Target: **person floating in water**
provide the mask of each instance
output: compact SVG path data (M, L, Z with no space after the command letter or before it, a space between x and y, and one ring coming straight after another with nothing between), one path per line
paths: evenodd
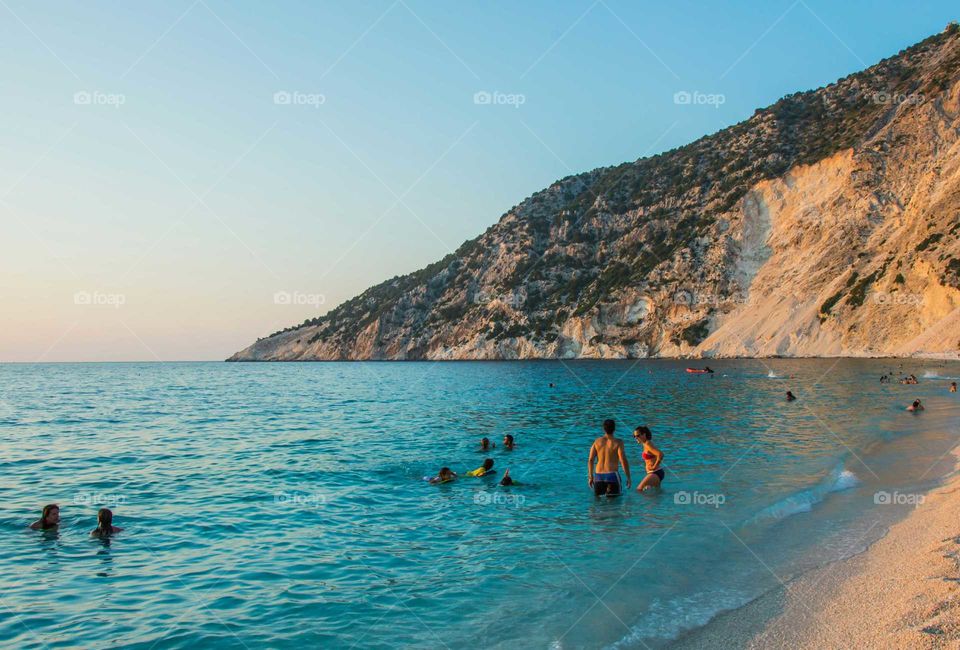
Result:
M917 399L905 410L914 412L924 410L924 408L919 399Z
M487 451L491 449L491 448L495 448L495 444L491 445L490 441L487 437L483 437L480 442L480 451Z
M101 508L98 512L98 527L91 531L90 536L95 537L105 538L115 534L120 533L123 529L112 525L113 518L113 514L111 510L107 508Z
M954 393L958 392L957 391L957 383L955 382L951 382L949 392Z
M506 434L503 439L503 447L507 450L513 450L515 447L514 436L510 434Z
M484 460L483 465L477 469L466 472L466 476L475 477L482 477L496 473L493 471L494 461L490 457Z
M432 484L438 484L452 481L458 476L448 467L442 467L436 476L426 479Z
M510 486L514 485L514 482L510 475L510 470L508 469L504 471L504 474L499 484L502 486Z
M638 426L633 433L635 439L643 448L642 457L645 463L647 473L645 477L638 486L637 491L643 491L649 488L655 488L660 486L665 476L665 472L661 466L664 455L652 442L652 432L647 426Z
M787 391L786 394L786 400L789 401L793 401L797 399L793 394L791 391Z
M53 530L57 529L60 521L60 510L58 504L49 504L43 507L40 519L32 523L29 527L33 530Z
M624 442L614 436L616 426L614 420L608 419L603 422L604 435L596 439L591 447L588 459L588 484L594 491L595 496L618 496L622 493L619 468L622 465L626 474L626 488L631 487L631 477L629 465L625 452Z

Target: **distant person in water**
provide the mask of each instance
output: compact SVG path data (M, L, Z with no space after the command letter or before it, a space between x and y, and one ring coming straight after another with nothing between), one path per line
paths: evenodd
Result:
M490 458L486 458L482 466L476 469L466 472L466 475L472 477L482 477L493 473L494 460Z
M500 486L509 486L513 485L513 480L510 476L510 470L508 469L504 471L504 474L500 482Z
M633 433L635 439L643 448L642 457L645 463L647 473L645 477L638 486L637 491L643 491L649 488L655 488L660 486L664 478L665 473L661 466L664 455L652 442L652 432L647 426L638 426Z
M515 447L514 437L510 434L506 434L503 439L503 447L508 450L513 450Z
M113 514L111 510L107 508L103 508L98 511L98 526L89 534L93 537L97 537L104 538L121 532L123 529L112 525L113 518Z
M554 388L555 386L555 384L551 382L549 385L550 388Z
M48 504L42 509L41 518L30 525L30 528L34 530L52 530L57 529L60 521L60 510L58 504Z
M916 411L925 410L919 399L917 399L905 410L910 411Z
M448 467L442 467L435 477L429 479L430 484L436 484L448 482L453 480L458 476Z
M952 393L956 393L957 391L957 383L953 381L950 385L950 387L949 391Z
M786 394L786 400L789 401L793 401L797 399L793 394L791 391L787 391Z
M480 451L487 451L491 449L491 443L487 437L483 437L480 442ZM492 447L496 448L495 447L495 443Z
M603 422L604 435L596 439L591 447L588 459L588 484L594 491L595 496L619 496L622 492L619 469L622 464L626 475L626 488L631 487L631 477L629 465L625 452L624 442L614 436L616 426L614 420L608 419Z

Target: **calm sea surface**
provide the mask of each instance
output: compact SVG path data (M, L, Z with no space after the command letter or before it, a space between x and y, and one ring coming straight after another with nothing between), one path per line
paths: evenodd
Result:
M457 647L544 648L657 647L807 570L864 549L954 466L950 451L960 440L960 397L946 389L960 374L958 363L906 361L902 370L919 376L919 386L881 385L878 377L901 362L872 360L715 361L715 376L687 375L682 361L601 362L262 364L189 363L0 365L0 525L0 646L14 648L124 647L147 648ZM663 492L596 500L586 486L586 457L603 418L616 418L638 483L643 474L639 448L629 436L635 425L649 424L667 460ZM446 465L460 472L478 467L487 455L522 484L502 489L495 479L468 479L434 487L421 480ZM107 543L89 539L98 508L107 505L124 532ZM63 522L55 534L27 530L45 503L59 503ZM928 408L916 416L902 409L918 396ZM499 443L488 455L477 450L483 435ZM516 436L515 451L500 448L505 433ZM788 388L800 398L791 404L782 398Z

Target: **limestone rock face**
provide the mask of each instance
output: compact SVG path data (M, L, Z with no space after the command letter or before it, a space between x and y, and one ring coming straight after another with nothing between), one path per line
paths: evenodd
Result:
M481 236L462 245L457 252L417 272L381 283L320 317L259 340L229 360L636 358L658 356L790 356L957 355L960 343L960 35L953 26L887 60L819 90L787 96L746 121L665 154L565 178L515 206Z

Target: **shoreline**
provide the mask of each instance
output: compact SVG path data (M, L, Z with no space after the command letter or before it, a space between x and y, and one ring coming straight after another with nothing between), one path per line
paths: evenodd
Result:
M702 628L689 632L669 647L683 650L698 648L788 648L815 650L838 647L925 649L955 648L960 646L960 473L960 444L951 452L958 461L956 469L939 485L923 495L923 501L903 519L893 524L883 536L860 553L805 573L740 608L722 613Z

